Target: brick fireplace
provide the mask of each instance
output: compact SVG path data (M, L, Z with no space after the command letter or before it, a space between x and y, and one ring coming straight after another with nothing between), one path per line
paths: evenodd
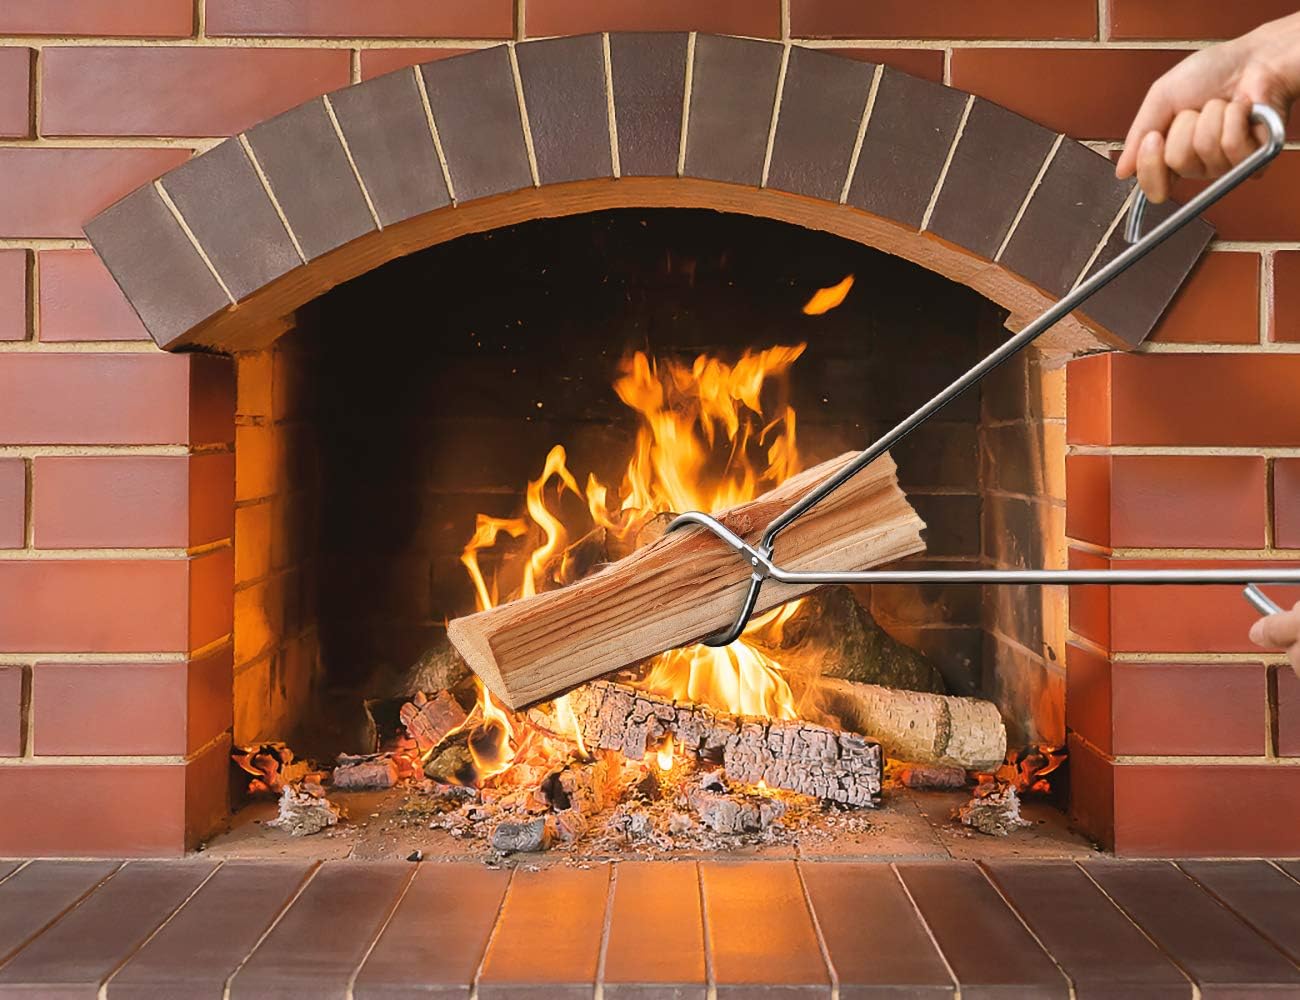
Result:
M395 0L344 13L222 0L161 0L129 10L47 3L0 14L0 78L12 80L0 109L0 425L0 812L0 855L168 855L192 846L227 816L230 744L282 734L329 676L329 621L357 607L336 572L349 550L319 545L330 516L319 459L340 456L324 413L382 398L382 359L400 365L421 339L392 327L456 311L419 292L493 240L532 260L549 241L591 242L590 219L686 219L703 233L725 212L733 241L846 262L887 305L836 319L838 337L871 320L901 343L916 322L934 357L913 388L931 389L1115 253L1128 192L1106 162L1146 84L1183 51L1277 13L1266 4L1154 14L1137 1L995 4L929 14L812 0L714 6L627 4L614 14L559 0L435 7ZM1287 151L1262 179L1239 190L1192 227L1046 337L1043 351L1008 367L932 435L965 442L965 478L900 465L931 528L931 557L979 564L1084 566L1288 561L1300 547L1300 420L1291 402L1300 372L1289 283L1300 225L1286 195L1295 164ZM1071 814L1085 832L1122 854L1295 854L1299 849L1300 686L1279 659L1252 649L1245 638L1252 614L1233 588L1081 589L1066 595L1003 590L959 609L941 594L873 594L872 606L892 632L929 651L970 691L995 699L1016 736L1070 745ZM893 414L851 408L861 387L849 349L823 360L801 391L841 396L822 429L840 449L859 446ZM364 354L371 394L350 395L348 353Z

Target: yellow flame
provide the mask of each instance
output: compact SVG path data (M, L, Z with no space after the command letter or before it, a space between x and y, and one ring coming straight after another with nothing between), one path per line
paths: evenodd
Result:
M506 770L515 758L514 731L508 714L497 705L485 686L475 678L478 689L478 709L481 713L481 721L470 730L467 745L479 783Z
M579 724L568 694L565 694L554 700L555 718L560 728L560 734L573 740L583 758L589 758L590 754L585 744Z
M803 306L802 311L805 315L821 315L841 305L847 296L854 283L854 275L850 274L834 285L817 290Z
M535 533L540 539L527 553L508 598L530 596L559 583L569 537L582 537L592 527L603 528L611 538L626 542L656 514L692 510L714 511L751 500L800 470L795 411L785 400L785 377L806 346L801 344L744 352L733 364L702 353L689 363L674 359L653 359L640 350L625 360L613 387L619 397L640 418L634 449L617 490L590 474L582 490L568 467L565 449L557 444L548 454L540 476L527 484L525 518L495 519L480 515L476 531L460 557L474 583L480 609L493 606L499 598L497 578L486 582L477 554L498 543L503 532L513 538ZM706 704L732 713L794 718L794 698L777 662L748 640L773 644L782 625L799 606L796 602L754 620L739 641L722 650L700 645L669 651L654 660L644 686L664 696ZM584 499L591 526L565 525L556 509L565 490ZM567 725L572 709L557 702L557 717ZM841 301L853 278L845 278Z
M672 769L674 759L674 741L670 735L659 748L656 752L656 760L659 770L666 772Z

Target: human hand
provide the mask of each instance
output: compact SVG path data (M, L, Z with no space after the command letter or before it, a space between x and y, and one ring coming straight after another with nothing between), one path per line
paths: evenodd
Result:
M1300 88L1300 13L1270 22L1237 39L1197 51L1165 73L1150 88L1128 132L1115 174L1122 179L1135 175L1151 203L1167 200L1175 176L1199 178L1218 177L1251 154L1267 137L1262 125L1253 130L1248 122L1251 103L1269 104L1285 118Z
M1300 677L1300 601L1291 610L1269 615L1255 622L1249 633L1251 641L1264 648L1286 650L1292 668Z

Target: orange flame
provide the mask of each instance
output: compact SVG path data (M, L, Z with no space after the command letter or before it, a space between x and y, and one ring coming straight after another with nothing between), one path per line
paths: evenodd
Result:
M814 293L801 309L805 315L821 315L841 305L847 296L854 283L854 275L849 274L835 285L820 289Z
M666 772L671 770L674 760L674 742L671 734L658 749L655 753L657 765L660 771Z
M515 757L514 732L509 716L497 705L484 685L476 679L478 690L478 700L477 711L481 712L481 720L468 733L467 747L474 765L478 784L510 767Z

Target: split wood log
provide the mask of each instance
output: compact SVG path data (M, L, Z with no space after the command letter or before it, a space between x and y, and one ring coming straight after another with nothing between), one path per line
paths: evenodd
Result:
M665 650L688 644L733 622L749 583L746 561L705 529L692 526L669 534L596 573L570 585L452 621L447 632L453 644L489 689L515 710ZM862 569L923 551L920 532L924 525L898 487L895 464L886 453L784 531L776 551L783 567L799 570ZM717 515L733 531L754 543L773 519L854 458L852 452L798 474L763 496ZM762 589L758 612L785 603L812 588L770 582Z
M570 700L587 746L621 751L629 759L641 761L649 749L657 749L670 734L683 750L722 763L728 778L753 785L763 780L767 785L855 806L874 806L881 791L882 761L880 745L855 733L842 732L801 720L777 720L727 715L702 706L672 702L617 683L597 680L572 692Z
M816 685L824 710L840 719L845 727L877 740L889 757L915 763L951 765L972 770L991 771L1000 766L1006 757L1007 741L1005 728L996 704L980 699L901 690L825 677Z

